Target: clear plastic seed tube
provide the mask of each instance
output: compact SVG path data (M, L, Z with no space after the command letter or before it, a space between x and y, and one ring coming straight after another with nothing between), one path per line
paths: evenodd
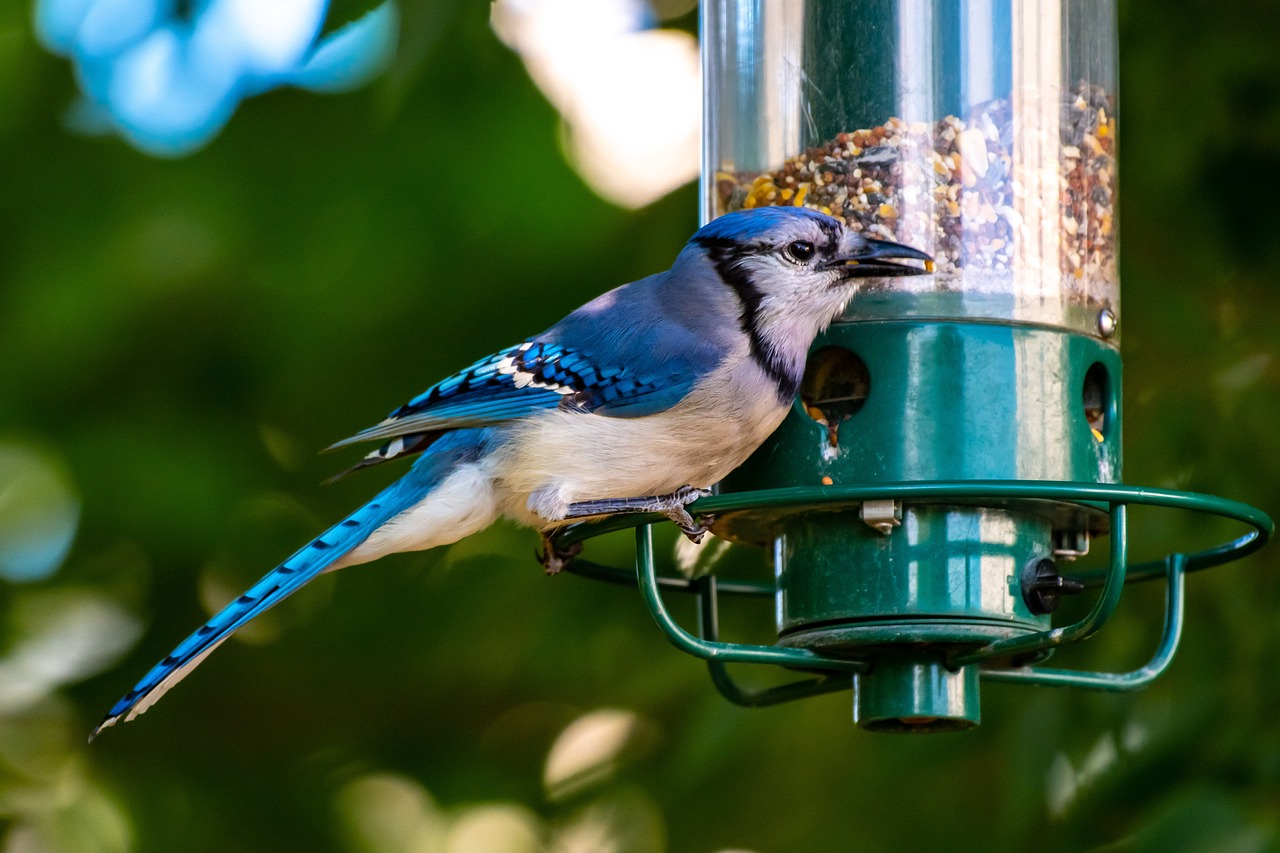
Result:
M710 0L704 19L706 117L703 183L703 219L741 209L772 205L808 206L838 217L865 234L910 244L935 256L935 275L871 281L851 309L851 319L887 311L895 316L965 316L1053 325L1113 340L1118 309L1116 186L1116 53L1114 0L738 0Z

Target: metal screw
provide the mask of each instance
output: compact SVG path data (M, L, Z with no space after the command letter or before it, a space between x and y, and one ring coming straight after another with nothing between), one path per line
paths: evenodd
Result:
M1110 308L1104 308L1099 313L1097 322L1099 332L1103 338L1111 338L1116 332L1118 320L1116 315Z

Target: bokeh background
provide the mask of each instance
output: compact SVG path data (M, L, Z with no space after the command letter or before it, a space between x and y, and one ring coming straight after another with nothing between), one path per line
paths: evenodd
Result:
M533 533L501 526L453 547L326 576L244 630L146 716L87 745L85 735L115 699L208 614L395 474L380 469L324 489L317 484L346 462L314 451L367 425L454 368L544 327L602 289L664 268L696 225L695 164L626 129L662 123L673 145L698 128L685 83L697 18L689 3L569 4L540 28L520 19L538 4L400 0L383 31L329 77L277 51L231 62L232 89L202 89L208 108L177 128L146 123L190 82L169 51L170 89L123 92L93 82L125 61L119 45L57 42L55 14L77 4L0 5L0 841L9 851L742 851L963 849L1268 850L1280 843L1280 551L1191 578L1185 644L1167 677L1132 697L988 685L981 728L965 734L912 737L866 734L852 727L847 694L749 712L715 694L700 665L665 644L634 593L538 570ZM1121 3L1123 278L1127 482L1212 492L1280 512L1280 298L1280 6L1272 0L1129 2ZM1117 668L1141 663L1156 640L1161 594L1155 588L1134 590L1109 628L1063 663ZM1176 513L1134 512L1133 548L1148 557L1236 532ZM598 69L602 51L650 65L650 103ZM369 9L335 2L328 22L298 38L305 49ZM761 640L768 609L729 621L741 638ZM650 42L633 56L601 38L639 29ZM622 565L630 553L625 539L595 546L599 558ZM661 163L660 174L634 179L626 158ZM565 82L586 77L605 81L586 95Z

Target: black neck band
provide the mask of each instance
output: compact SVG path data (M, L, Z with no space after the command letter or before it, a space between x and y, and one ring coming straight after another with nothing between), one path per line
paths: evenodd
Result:
M763 295L740 262L743 251L739 244L731 240L704 238L696 242L706 250L721 280L737 295L742 307L740 322L742 330L749 337L751 357L775 384L780 402L790 402L797 393L801 379L787 359L765 340L759 328L759 308Z

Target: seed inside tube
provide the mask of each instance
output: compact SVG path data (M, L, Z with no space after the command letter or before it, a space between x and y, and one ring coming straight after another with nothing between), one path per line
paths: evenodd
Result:
M890 118L879 126L843 131L781 162L772 170L717 173L719 212L777 204L802 206L841 217L851 231L929 251L935 261L923 263L923 272L938 275L934 282L915 280L906 288L981 286L1044 289L1053 275L1065 298L1095 307L1112 290L1116 274L1115 163L1116 127L1111 93L1084 82L1063 93L1062 120L1052 132L1040 127L1038 111L1021 109L1008 98L985 102L965 116L949 115L932 122L907 122ZM980 277L989 273L1018 276L1009 286L994 278L985 286ZM789 199L777 192L784 185L798 188ZM950 277L973 278L957 285Z

